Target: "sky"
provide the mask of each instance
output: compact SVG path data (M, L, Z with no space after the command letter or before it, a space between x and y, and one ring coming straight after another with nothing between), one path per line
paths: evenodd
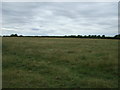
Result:
M15 34L15 33L19 35L36 36L53 36L72 35L100 35L113 36L117 34L118 34L118 3L116 2L3 2L2 5L2 16L1 15L2 19L2 34L5 35Z

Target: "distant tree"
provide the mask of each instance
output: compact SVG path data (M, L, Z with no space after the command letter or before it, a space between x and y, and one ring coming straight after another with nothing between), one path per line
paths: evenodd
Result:
M15 34L12 34L9 36L13 37L17 37L19 35Z
M98 36L94 35L91 35L91 38L96 38Z
M19 36L22 37L22 35Z
M98 35L94 35L94 38L98 37L96 36Z
M101 38L100 34L99 36L98 34L97 38Z
M70 35L72 36L68 36L73 38L77 36L75 35Z
M87 36L85 35L82 37L87 38Z
M105 35L102 35L102 38L105 38Z
M88 38L91 38L91 35L88 35Z
M82 35L79 35L76 37L81 38L82 38Z
M119 39L120 39L120 34L116 35L115 34L114 38Z

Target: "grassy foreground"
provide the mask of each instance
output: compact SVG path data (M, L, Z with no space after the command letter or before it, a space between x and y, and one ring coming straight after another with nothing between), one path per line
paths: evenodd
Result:
M19 37L3 37L2 49L3 67L3 88L117 88L118 86L118 40L96 39L90 39L68 38L51 38Z

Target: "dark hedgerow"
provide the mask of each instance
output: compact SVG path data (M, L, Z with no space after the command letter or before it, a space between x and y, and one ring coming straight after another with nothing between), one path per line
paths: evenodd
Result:
M89 38L102 39L120 39L120 34L119 34L117 35L116 35L112 37L108 36L110 37L103 35L83 35L85 36L81 35L72 35L66 36L68 35L62 36L24 36L27 37L44 37L57 38ZM10 35L5 35L2 37L23 37L23 35L12 34L9 36Z

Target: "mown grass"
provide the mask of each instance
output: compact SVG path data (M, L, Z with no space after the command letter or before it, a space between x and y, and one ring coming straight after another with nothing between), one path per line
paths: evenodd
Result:
M49 38L17 37L3 37L2 49L3 65L3 88L117 88L118 86L118 40L96 39L90 39L68 38Z

